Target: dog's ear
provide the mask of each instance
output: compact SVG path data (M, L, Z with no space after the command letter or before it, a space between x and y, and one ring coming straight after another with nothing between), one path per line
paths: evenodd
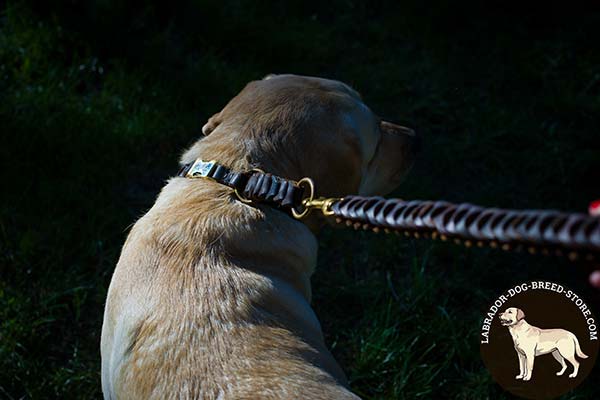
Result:
M517 321L519 321L525 318L525 314L519 307L517 310Z
M208 136L221 122L221 117L220 113L217 113L210 117L206 124L202 127L202 133L206 136Z

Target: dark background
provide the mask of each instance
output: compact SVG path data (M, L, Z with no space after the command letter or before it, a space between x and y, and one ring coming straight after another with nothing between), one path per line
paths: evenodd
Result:
M0 4L0 176L3 188L0 209L0 398L98 398L100 394L99 337L107 285L129 226L151 205L164 180L176 172L179 153L200 136L201 125L249 81L271 73L291 72L340 79L356 88L376 113L414 127L424 138L424 149L410 175L394 196L478 203L489 206L586 211L589 201L600 197L600 52L597 39L600 16L598 10L563 2L559 4L422 1L172 1L159 6L140 1L93 0L49 2L15 1ZM353 390L365 398L511 398L491 378L480 359L478 331L489 303L513 284L534 279L554 280L580 293L599 315L599 295L587 286L588 266L563 260L347 231L327 229L322 232L319 265L314 278L314 306L322 322L327 342L347 373ZM576 399L599 397L597 366L584 384L563 398Z

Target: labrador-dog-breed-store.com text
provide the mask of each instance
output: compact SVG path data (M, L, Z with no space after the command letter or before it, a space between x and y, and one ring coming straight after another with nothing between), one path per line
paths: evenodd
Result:
M315 268L317 253L316 231L323 221L316 215L300 222L282 210L266 205L246 204L236 198L231 188L210 180L174 177L165 184L152 208L135 223L126 240L108 291L101 337L102 387L105 399L358 399L349 389L345 375L325 345L320 325L310 305L311 295L310 277ZM291 180L311 177L321 196L341 196L346 194L383 195L396 188L413 163L416 140L413 130L378 119L354 89L338 81L291 75L271 75L262 80L251 82L202 128L203 136L182 155L182 165L198 159L214 160L232 170L247 171L256 168Z

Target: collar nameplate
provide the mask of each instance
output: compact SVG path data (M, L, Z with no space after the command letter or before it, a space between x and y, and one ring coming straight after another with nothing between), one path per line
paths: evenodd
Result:
M214 160L208 161L204 161L198 158L192 165L186 175L189 178L208 178L210 173L212 172L216 165L216 161Z

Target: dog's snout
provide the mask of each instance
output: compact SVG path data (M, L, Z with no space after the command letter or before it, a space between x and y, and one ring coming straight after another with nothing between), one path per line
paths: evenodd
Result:
M415 130L407 127L398 125L396 132L397 134L404 135L408 136L410 142L410 146L413 153L414 154L420 153L422 149L422 140L421 135L418 135Z
M416 137L417 136L415 131L413 129L403 126L399 126L398 132L402 134L405 134L412 137Z
M421 136L417 134L415 130L405 126L386 121L381 121L381 127L382 131L393 134L398 135L403 137L403 142L409 146L411 153L416 154L420 152L422 148L422 141Z

